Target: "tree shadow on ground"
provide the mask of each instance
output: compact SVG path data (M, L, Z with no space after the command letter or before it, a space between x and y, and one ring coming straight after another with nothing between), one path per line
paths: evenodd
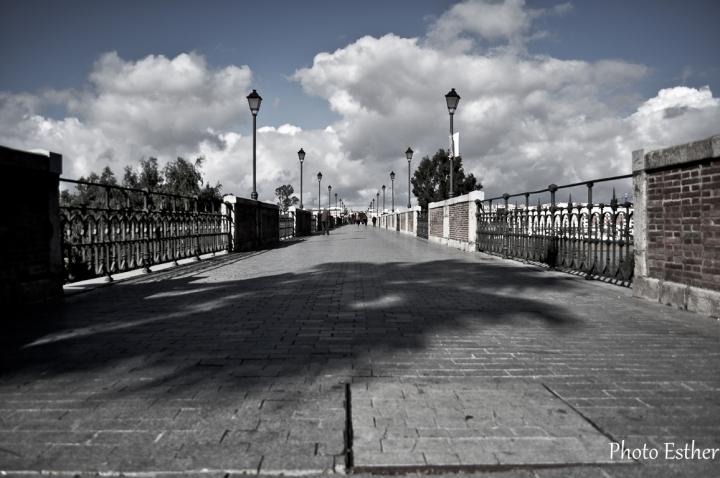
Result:
M555 292L578 287L561 277L540 275L531 269L504 264L443 260L420 263L333 262L320 264L304 273L285 273L238 280L216 281L208 268L195 275L157 280L146 276L65 300L62 304L14 317L12 330L3 335L0 375L9 380L25 380L33 375L67 381L68 388L87 378L88 374L99 374L98 387L106 386L107 394L155 393L159 395L192 396L208 389L238 390L269 386L280 381L309 380L331 375L350 377L372 374L373 362L380 355L423 352L435 338L449 336L469 346L479 346L478 334L486 330L503 333L521 329L526 336L534 331L562 335L581 329L584 323L557 300L545 300Z

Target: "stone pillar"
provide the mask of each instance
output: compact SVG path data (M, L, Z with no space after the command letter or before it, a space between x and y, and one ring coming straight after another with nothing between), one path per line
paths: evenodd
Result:
M484 191L472 191L467 194L442 201L428 204L428 237L430 241L467 251L476 251L476 244L477 219L476 214L478 206L477 201L482 201L484 197Z
M20 151L0 146L0 175L5 181L0 193L1 220L0 227L0 304L28 304L60 299L63 294L64 267L62 253L62 233L59 208L59 177L62 171L62 156L56 153L38 154Z
M634 277L647 277L647 271L647 174L645 170L644 155L644 150L640 149L632 152L633 189L634 199L633 209L634 229Z
M273 246L279 242L279 217L280 211L277 205L260 202L251 199L239 198L232 195L225 195L224 200L232 205L234 218L233 247L236 252L255 250Z

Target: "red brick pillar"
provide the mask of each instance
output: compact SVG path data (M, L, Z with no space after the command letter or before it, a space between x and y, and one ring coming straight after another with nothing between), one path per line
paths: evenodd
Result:
M720 134L707 139L647 153L637 151L633 153L633 178L635 198L634 212L635 274L633 286L634 295L711 316L720 316Z

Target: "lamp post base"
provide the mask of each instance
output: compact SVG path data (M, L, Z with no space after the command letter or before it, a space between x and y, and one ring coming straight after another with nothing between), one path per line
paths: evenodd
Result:
M256 192L252 192L251 195L251 199L253 200L257 200L258 198L258 193Z

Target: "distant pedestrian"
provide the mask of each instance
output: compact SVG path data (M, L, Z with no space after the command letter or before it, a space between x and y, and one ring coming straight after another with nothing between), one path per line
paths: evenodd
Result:
M377 218L373 216L372 218L372 222L374 228L376 225Z
M322 212L322 218L324 234L325 234L329 235L330 219L330 214L328 210L327 209Z

